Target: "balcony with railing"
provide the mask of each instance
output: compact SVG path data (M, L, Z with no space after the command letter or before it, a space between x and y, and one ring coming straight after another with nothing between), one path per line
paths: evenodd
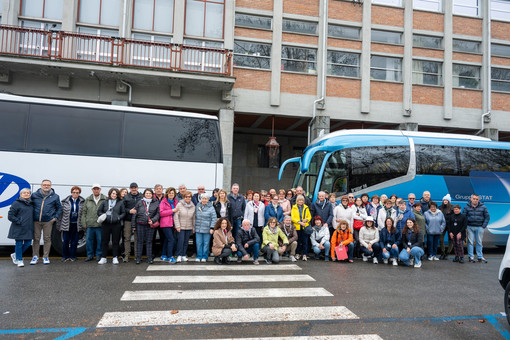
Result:
M103 36L91 35L74 32L50 31L14 26L0 25L0 56L14 56L25 57L56 61L66 61L110 66L122 68L138 68L178 72L197 73L203 75L232 76L231 64L232 58L232 50L185 45Z

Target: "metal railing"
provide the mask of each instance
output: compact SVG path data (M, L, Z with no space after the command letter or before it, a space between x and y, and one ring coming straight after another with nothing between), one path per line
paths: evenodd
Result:
M199 73L231 76L232 51L224 49L182 45L177 44L84 34L75 32L50 31L14 26L0 25L0 55L11 55L37 58L60 61L69 61L108 65L122 67L132 67L173 71L181 71Z

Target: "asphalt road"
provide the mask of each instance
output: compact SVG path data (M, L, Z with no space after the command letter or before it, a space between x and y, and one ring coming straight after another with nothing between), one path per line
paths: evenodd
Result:
M199 271L195 262L175 265L156 263L148 269L148 264L136 265L132 262L115 266L110 263L100 266L93 262L62 263L55 257L50 265L40 264L17 269L8 258L0 260L0 337L35 339L88 339L92 337L112 339L141 338L168 339L201 338L216 339L223 338L300 337L346 335L365 335L364 339L510 339L510 329L503 315L503 290L496 279L502 254L488 254L489 263L457 264L450 261L425 261L422 269L358 262L353 264L318 261L298 262L293 266L287 261L272 265L260 264L255 271L253 265L248 263L219 266L210 261ZM180 282L149 283L156 280Z

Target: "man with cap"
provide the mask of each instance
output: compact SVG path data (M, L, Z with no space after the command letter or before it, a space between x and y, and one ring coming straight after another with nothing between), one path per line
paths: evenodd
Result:
M137 183L131 183L129 188L130 192L124 196L123 201L126 213L124 220L124 230L123 234L124 242L124 253L123 262L128 262L131 250L131 235L134 234L134 253L136 259L137 257L136 249L137 237L137 233L133 231L135 227L134 225L132 229L131 219L132 221L132 214L136 214L136 210L134 208L137 202L141 200L143 197L142 193L139 192Z
M83 227L86 231L86 243L87 257L85 261L91 261L94 257L94 248L97 261L102 257L102 246L101 229L100 225L97 221L98 218L97 211L102 202L106 200L106 196L101 193L101 186L98 184L92 184L92 194L88 197L85 200L81 219L83 224ZM94 247L94 242L96 242L96 247Z

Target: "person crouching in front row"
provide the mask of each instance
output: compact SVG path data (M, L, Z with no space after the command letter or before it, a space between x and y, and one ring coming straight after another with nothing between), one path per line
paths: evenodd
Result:
M269 217L267 226L264 229L262 234L263 236L262 251L265 255L265 261L269 264L274 263L278 263L280 260L280 254L284 253L288 244L287 236L283 232L277 225L277 219L274 217ZM283 244L280 248L278 241L279 238L281 238Z
M346 220L340 220L337 229L333 233L331 241L331 253L332 261L336 260L335 248L340 244L347 248L348 262L353 264L354 244L353 239L353 235Z
M215 256L214 260L216 264L230 264L229 257L232 253L238 251L234 239L231 232L232 228L230 221L226 218L219 218L216 223L214 228L213 239L213 246L212 251Z
M312 233L310 237L312 248L315 254L315 259L319 259L319 254L320 256L321 251L324 251L325 261L329 261L330 244L329 240L330 236L329 229L328 227L324 226L322 218L319 216L315 216L314 220L314 224Z

